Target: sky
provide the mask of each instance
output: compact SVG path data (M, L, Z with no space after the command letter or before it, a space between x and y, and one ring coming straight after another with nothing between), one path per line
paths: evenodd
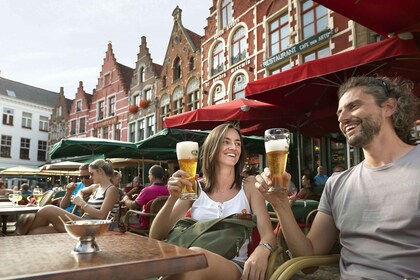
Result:
M184 27L198 34L203 35L212 1L208 0L49 0L0 0L0 25L2 31L0 37L0 76L12 80L51 91L59 92L60 87L64 87L65 96L70 99L74 99L79 82L83 80L84 90L89 93L96 87L108 42L112 42L113 50L118 62L134 69L142 35L146 36L148 46L154 63L162 64L173 25L172 13L177 5L182 9L182 22Z

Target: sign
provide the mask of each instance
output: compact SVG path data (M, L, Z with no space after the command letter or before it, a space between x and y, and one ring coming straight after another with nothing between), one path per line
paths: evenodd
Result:
M118 117L117 116L110 118L100 122L92 124L95 129L101 127L105 126L109 126L109 125L117 123L118 119Z
M331 38L333 32L331 29L327 29L313 36L308 38L289 48L277 54L272 56L266 60L262 62L262 67L264 68L268 67L285 59L300 52L302 52L311 47L321 42Z

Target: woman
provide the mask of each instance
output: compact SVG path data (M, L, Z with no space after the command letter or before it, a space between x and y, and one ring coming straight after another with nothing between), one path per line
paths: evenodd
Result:
M81 217L74 214L70 213L63 209L52 205L48 205L42 208L36 213L35 217L26 216L26 219L18 221L16 234L40 234L49 233L66 232L62 220L67 221L70 217L72 220L91 219L105 219L111 211L111 217L118 210L119 194L119 190L115 187L111 181L114 175L112 167L109 163L100 159L93 162L89 166L89 172L94 182L91 186L81 189L77 195L72 199L72 203L81 208L84 213ZM90 196L87 202L82 197Z
M303 175L302 178L302 187L298 194L296 195L296 199L309 199L318 198L318 197L314 192L313 187L314 189L314 184L313 180L310 176L306 175Z
M230 123L225 123L213 129L206 139L202 147L202 166L204 187L199 192L199 196L196 201L179 199L182 184L192 185L189 181L182 178L190 175L180 169L169 178L168 185L170 195L166 203L153 222L150 233L150 237L163 240L178 220L184 217L190 208L192 218L199 220L205 220L228 216L232 214L239 213L244 209L257 216L257 225L261 240L261 246L257 246L253 253L248 257L247 247L248 241L241 249L238 256L233 261L201 248L194 247L190 249L202 252L207 256L208 268L190 272L180 275L172 275L167 278L198 279L264 279L270 253L270 248L275 248L275 238L263 197L254 187L255 177L251 176L245 180L240 176L246 157L242 150L243 142L239 129Z

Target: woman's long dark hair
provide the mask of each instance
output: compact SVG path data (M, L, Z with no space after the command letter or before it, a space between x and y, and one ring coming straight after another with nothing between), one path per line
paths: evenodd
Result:
M241 134L238 126L231 122L227 122L214 128L207 137L203 145L201 150L202 170L204 180L206 184L204 188L204 192L211 193L213 190L215 185L216 171L216 161L219 154L220 149L221 145L225 138L228 130L232 128L236 130L240 136L241 146L241 153L238 161L235 166L235 178L231 188L235 188L240 189L241 187L242 178L241 173L246 160L246 154L243 143L243 138Z

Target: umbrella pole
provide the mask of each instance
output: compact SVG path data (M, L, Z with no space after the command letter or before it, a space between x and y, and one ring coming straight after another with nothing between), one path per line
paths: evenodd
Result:
M301 163L300 146L300 132L298 127L297 132L297 148L298 166L298 174L299 178L298 183L298 189L301 190Z
M144 159L144 154L142 157L142 178L143 186L145 186L145 181L144 172L145 174L144 170L145 168ZM139 171L140 173L140 170Z

